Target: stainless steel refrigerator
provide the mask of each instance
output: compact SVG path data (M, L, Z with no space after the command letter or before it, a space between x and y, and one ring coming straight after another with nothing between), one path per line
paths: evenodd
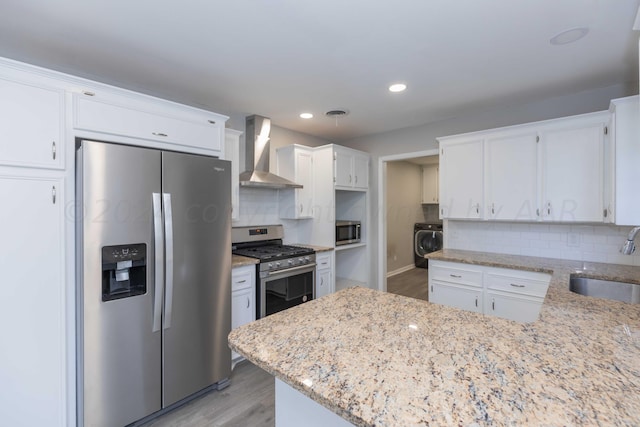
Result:
M231 359L227 338L231 325L230 163L216 158L91 141L81 141L77 152L78 248L78 425L116 427L132 423L212 385L225 386L230 373Z

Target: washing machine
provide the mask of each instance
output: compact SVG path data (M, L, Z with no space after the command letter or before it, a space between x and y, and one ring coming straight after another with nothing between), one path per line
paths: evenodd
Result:
M424 255L433 252L443 249L443 228L442 224L416 223L414 226L414 248L415 266L421 268L428 268L428 260L424 258Z

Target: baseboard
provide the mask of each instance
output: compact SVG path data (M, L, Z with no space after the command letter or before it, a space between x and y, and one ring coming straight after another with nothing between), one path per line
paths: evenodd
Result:
M410 264L410 265L405 266L387 273L387 278L400 274L413 269L416 268L414 264Z

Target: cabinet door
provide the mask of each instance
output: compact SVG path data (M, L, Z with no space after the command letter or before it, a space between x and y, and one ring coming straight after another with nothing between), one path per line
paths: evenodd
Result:
M352 169L353 157L350 153L346 153L342 151L336 150L334 154L335 164L335 185L338 186L350 187L353 186L353 173Z
M479 219L483 217L483 209L482 205L483 195L483 139L442 143L440 171L442 180L440 198L442 218L459 219Z
M486 162L487 218L497 220L520 221L532 221L537 220L537 136L536 131L514 135L492 138L488 138L486 142Z
M3 326L0 362L2 369L2 386L0 390L0 411L5 425L44 426L44 425L65 425L66 351L65 317L68 308L65 304L63 192L63 179L24 177L0 177L0 197L4 208L0 210L0 235L4 244L0 250L0 269L2 276L0 283L0 322Z
M604 184L603 170L604 162L604 123L598 123L593 125L544 131L541 135L542 163L542 219L548 221L577 222L602 222L604 218L603 188Z
M354 187L359 188L368 188L369 176L369 160L368 156L355 155L353 161Z
M64 168L63 106L64 92L60 90L34 86L0 79L0 133L0 164L59 169Z
M450 284L431 280L429 290L429 302L435 303L470 311L482 313L483 308L482 299L483 293L482 288L476 288L460 286Z
M247 288L237 291L232 291L232 315L231 328L234 329L238 327L251 322L255 320L255 298L253 288ZM237 359L240 355L232 351L232 359Z
M227 160L232 162L231 175L231 198L232 220L239 220L239 139L242 132L229 129L225 129L225 149L224 158Z
M327 295L331 293L331 270L320 270L317 272L316 285L316 298L319 298L323 296Z
M439 203L438 196L438 166L432 165L423 167L422 172L423 181L422 192L422 204L435 204Z
M299 212L298 218L308 218L312 217L313 199L314 190L313 185L313 162L312 151L307 151L297 150L295 154L296 170L296 178L295 182L302 184L303 188L294 190L296 194L297 204L298 205L297 212Z
M515 321L524 322L532 322L537 321L542 304L543 299L526 298L518 295L502 294L488 291L486 295L485 302L484 313Z
M121 97L105 93L97 94L87 92L82 94L74 94L74 128L91 131L193 147L221 153L224 135L224 124L226 119L213 113L207 116L205 111L188 112L168 104L150 102L146 103L136 99Z

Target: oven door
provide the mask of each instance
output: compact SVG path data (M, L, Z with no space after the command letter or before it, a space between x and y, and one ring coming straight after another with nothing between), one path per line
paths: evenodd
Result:
M257 318L262 318L269 315L303 303L315 298L315 275L316 263L301 266L273 272L261 272L257 292Z

